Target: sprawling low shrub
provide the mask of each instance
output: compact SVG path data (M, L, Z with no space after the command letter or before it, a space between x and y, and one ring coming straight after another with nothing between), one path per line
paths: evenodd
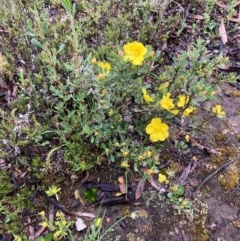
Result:
M159 64L161 60L161 53L154 52L152 48L136 41L127 43L122 47L113 49L105 59L97 59L90 54L87 58L81 60L80 77L67 79L66 84L52 85L50 89L56 98L54 107L58 124L58 133L66 145L67 157L75 149L70 147L72 142L83 141L95 149L95 153L107 156L110 161L120 161L128 166L131 162L139 171L139 165L154 169L159 160L159 154L164 143L171 135L171 130L177 127L182 118L188 120L198 109L201 103L214 98L219 83L226 78L222 75L217 73L217 67L228 60L220 56L214 58L207 53L203 41L199 39L196 43L174 58L172 65L163 67ZM93 166L86 159L73 154L68 161L79 163L79 167L83 170Z

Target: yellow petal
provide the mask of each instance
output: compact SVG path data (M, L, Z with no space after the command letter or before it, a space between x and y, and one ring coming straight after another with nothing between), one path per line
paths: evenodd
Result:
M95 222L95 226L98 227L102 224L102 218L97 218Z
M167 176L160 173L159 175L158 173L158 181L161 183L165 182L166 184L169 183L169 179L168 181Z
M129 165L126 161L122 161L121 163L121 167L126 168L130 167L129 166Z

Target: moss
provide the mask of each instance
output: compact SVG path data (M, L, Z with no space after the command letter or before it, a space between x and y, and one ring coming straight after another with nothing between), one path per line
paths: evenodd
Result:
M233 96L236 97L240 97L240 92L237 90L233 90L232 93Z
M219 175L218 179L219 183L223 186L225 190L230 191L239 183L240 177L240 173L239 168L235 165L237 164L231 164L223 174Z
M208 241L209 239L209 232L210 231L206 230L207 232L202 234L198 234L200 235L193 241Z
M212 162L216 164L221 164L225 162L226 162L226 160L232 159L236 158L238 154L237 150L235 146L220 146L220 148L218 148L218 151L221 153L218 155L214 155L211 159Z
M226 144L228 140L228 135L221 133L220 133L215 136L215 143L219 146L218 150L220 151L220 155L214 155L211 160L213 164L220 165L226 162L226 160L233 160L237 158L238 156L238 152L236 146L226 146ZM229 191L231 190L238 184L240 176L240 173L236 165L237 164L233 164L228 167L226 171L220 175L219 175L218 179L219 183L223 186L225 190Z
M95 202L97 197L98 192L97 188L93 187L94 188L89 189L84 192L84 198L89 202Z
M220 145L224 142L226 141L226 135L222 133L219 133L215 135L215 143L219 145Z
M181 166L178 162L174 161L175 162L171 162L169 165L169 167L167 171L166 172L166 173L173 172L171 173L176 173L180 172L182 168L181 167Z
M50 0L50 3L55 6L62 6L62 4L61 0Z
M131 212L128 206L122 206L122 212L124 216L129 217L131 216Z

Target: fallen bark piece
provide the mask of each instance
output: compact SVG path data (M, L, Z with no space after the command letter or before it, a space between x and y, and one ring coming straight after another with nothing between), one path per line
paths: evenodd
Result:
M98 183L88 182L84 184L84 187L87 189L95 188L94 187L103 192L115 192L120 191L120 189L118 185L107 183Z
M126 194L127 192L127 190L125 180L123 176L119 176L121 177L118 177L119 187L122 194Z
M141 179L140 179L137 186L135 193L135 199L137 200L141 197L144 190L145 185L145 181Z
M130 199L128 198L126 194L122 194L121 196L113 197L115 196L111 197L105 197L101 200L98 201L93 204L96 206L112 206L122 204L128 204L130 203Z
M224 45L228 42L228 39L226 30L223 18L221 18L221 23L219 29L219 36L220 36L222 41Z

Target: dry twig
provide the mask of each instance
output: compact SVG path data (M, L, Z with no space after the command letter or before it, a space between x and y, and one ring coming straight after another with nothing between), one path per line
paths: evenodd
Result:
M193 191L192 198L194 199L197 192L200 190L203 185L215 175L223 169L235 161L231 160L224 164L220 167L217 169L206 178L200 183L194 192Z

